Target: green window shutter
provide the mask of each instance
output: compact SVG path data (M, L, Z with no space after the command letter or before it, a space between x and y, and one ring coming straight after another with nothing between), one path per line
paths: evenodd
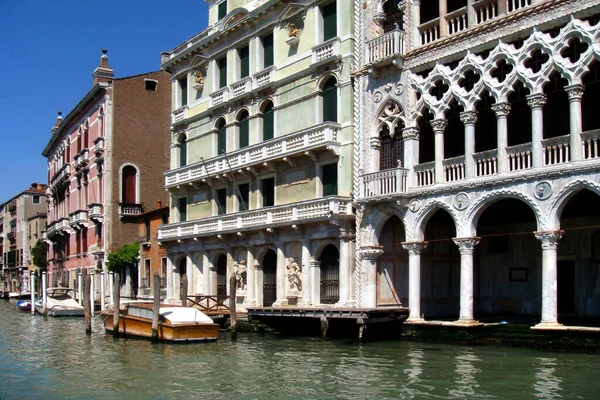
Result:
M249 76L249 47L247 46L239 50L240 64L240 78L244 78Z
M270 104L265 107L263 119L263 140L268 140L274 138L274 114L272 104Z
M224 125L223 127L219 128L218 133L218 150L217 148L218 155L224 154L226 151L226 129Z
M239 193L238 194L239 211L247 211L249 208L249 184L242 184L238 186Z
M332 38L337 36L336 7L336 2L332 2L322 8L323 28L323 41L326 41Z
M178 203L179 217L179 221L182 222L187 221L187 198L184 197L179 199Z
M227 86L227 60L225 56L218 61L219 75L219 88L223 88L223 87Z
M323 192L323 196L337 195L338 193L337 184L338 180L337 173L337 164L331 164L322 166L322 176Z
M323 122L337 122L337 92L336 83L334 79L329 79L324 86L322 98L323 102Z
M249 144L249 121L247 117L243 119L242 119L239 124L239 148L243 148L248 146Z
M220 20L224 18L227 14L227 0L224 1L218 5L218 20Z
M264 68L271 67L274 63L274 56L273 35L271 34L266 36L263 39L263 50L264 64Z
M179 84L181 92L181 106L183 106L187 105L187 81L187 77L179 80Z
M185 138L181 141L180 146L179 154L180 156L180 165L178 166L182 167L187 165L187 143L185 139Z

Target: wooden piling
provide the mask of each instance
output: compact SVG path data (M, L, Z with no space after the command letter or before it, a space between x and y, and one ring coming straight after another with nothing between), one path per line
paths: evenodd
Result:
M91 329L91 325L90 292L91 278L89 274L88 276L87 270L84 270L84 275L83 298L84 306L85 326L87 335L91 335L92 330Z
M159 336L158 335L158 331L160 303L160 277L156 271L153 278L153 288L154 304L153 311L152 334L152 343L158 343Z
M188 284L188 280L187 275L185 272L182 277L181 290L180 296L182 302L182 306L187 307L187 302Z
M322 316L320 320L321 322L321 329L322 339L324 339L324 341L327 337L327 333L329 324L327 318L324 316Z
M119 325L120 303L120 274L117 272L113 274L114 280L113 288L114 292L113 294L114 300L114 321L113 336L117 338L119 337Z
M236 296L237 282L235 274L235 271L232 271L230 275L230 282L229 280L230 286L229 306L230 312L230 321L231 339L237 339L236 304Z
M366 327L364 321L362 317L359 317L356 322L359 327L358 334L358 343L362 343L363 342L363 338L364 330Z

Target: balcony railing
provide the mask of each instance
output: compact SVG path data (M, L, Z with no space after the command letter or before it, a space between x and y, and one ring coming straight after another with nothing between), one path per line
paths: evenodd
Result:
M214 106L218 105L225 102L229 100L229 94L230 90L229 87L225 87L211 94L210 95L211 102L211 107Z
M376 172L364 175L361 177L362 181L362 197L376 197L400 194L406 191L406 185L407 169L403 168L395 168Z
M461 180L465 178L465 156L454 157L443 160L443 166L445 178L445 182L450 182L458 180Z
M121 218L126 217L133 217L137 216L143 212L143 209L141 204L133 204L119 203L119 215Z
M543 148L543 159L544 165L549 165L562 164L570 161L570 135L565 135L563 136L547 139L542 140Z
M445 17L447 23L448 29L448 34L453 34L461 31L467 28L467 7L464 7L447 14Z
M103 155L104 151L104 138L100 137L94 140L94 145L92 149L96 157L100 157Z
M102 204L98 203L92 203L88 205L88 215L89 219L99 221L101 222L103 217L103 208Z
M352 199L348 197L330 196L329 197L283 205L212 217L191 221L163 225L158 228L158 241L174 240L186 237L204 236L261 229L272 227L290 225L298 223L322 221L341 216L352 216Z
M77 227L86 223L88 219L88 214L87 210L78 210L71 214L70 215L70 225L73 227Z
M525 143L527 144L522 144L511 146L507 148L507 154L509 165L509 171L517 171L532 168L532 158L531 143Z
M303 153L320 148L333 148L339 146L338 138L340 128L338 124L326 123L315 127L276 138L210 159L205 162L200 162L174 170L165 173L165 184L167 188L212 177L220 174L232 172L266 162L284 158L297 153Z
M232 98L240 96L250 92L252 89L252 79L251 77L247 77L231 85L231 96Z
M399 55L404 55L404 32L398 29L397 29L371 40L366 43L366 60L367 64L375 64L385 62L386 60L390 60Z
M312 48L312 63L314 64L328 59L336 56L340 56L340 37L335 37L323 43L317 45Z
M485 22L491 19L496 18L499 14L498 4L498 0L481 0L473 4L477 20L477 24Z
M435 183L435 162L432 161L415 166L415 172L417 180L417 186L421 187L422 186L426 186L431 185Z
M188 107L187 105L177 109L172 112L172 124L182 121L188 117Z
M86 166L89 162L89 158L88 151L87 149L83 149L79 154L74 156L73 161L74 159L74 169L79 170Z
M256 89L270 84L276 80L276 68L273 66L271 66L253 75L254 81L254 89Z
M419 25L418 29L420 33L421 41L422 45L426 44L438 39L440 36L439 17Z
M600 141L600 130L593 130L591 131L587 131L582 134L583 146L583 155L584 159L598 158L600 155L599 151L600 149L599 143Z
M55 187L68 179L70 175L70 164L64 164L54 175L52 179L51 180L51 187Z
M498 172L497 150L490 150L474 154L474 157L476 165L476 172L477 176L486 176L494 174Z

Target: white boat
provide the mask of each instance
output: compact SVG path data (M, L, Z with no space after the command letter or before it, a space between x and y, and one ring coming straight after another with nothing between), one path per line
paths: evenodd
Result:
M84 316L84 307L77 302L73 297L73 289L62 287L47 288L47 298L46 303L47 315L56 317L63 316ZM39 299L35 304L36 312L43 314L43 308L42 299Z
M31 297L31 293L29 292L9 292L8 296L10 300L11 299L27 299Z

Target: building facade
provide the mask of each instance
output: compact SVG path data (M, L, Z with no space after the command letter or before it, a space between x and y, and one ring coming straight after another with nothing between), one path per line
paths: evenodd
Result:
M160 276L161 299L166 297L167 257L165 248L158 243L158 228L160 225L167 224L169 220L169 206L163 207L161 202L157 202L156 208L142 213L139 217L139 230L140 256L138 274L138 279L139 285L138 296L153 297L153 292L154 285L153 278L156 273Z
M209 27L169 52L163 53L162 68L171 73L173 87L171 135L171 165L165 176L165 185L171 196L170 223L159 227L158 237L168 254L167 293L169 299L179 299L183 274L188 274L188 294L227 296L235 290L239 307L336 304L342 306L354 305L353 262L355 224L352 209L353 156L352 95L351 72L354 48L351 20L355 4L350 1L300 1L209 0ZM237 275L236 288L229 288L229 276Z
M4 203L0 207L0 249L2 253L1 265L2 269L0 274L2 282L2 289L11 292L29 292L29 273L34 270L31 251L38 239L42 239L42 233L45 228L46 208L45 194L47 189L45 184L33 183L29 189L25 190Z
M104 50L100 63L93 74L93 87L64 119L60 115L52 131L52 135L42 154L48 158L48 202L47 239L50 243L48 255L49 284L75 287L78 272L85 268L105 271L106 256L127 244L138 240L138 217L148 206L153 207L156 201L167 201L161 174L168 166L169 143L164 138L164 132L169 126L169 102L171 97L169 75L163 71L153 72L122 78L114 78L114 73L108 62L107 54ZM132 270L133 276L137 279L137 272Z
M600 159L598 155L600 87L598 39L600 4L589 0L486 0L482 1L410 0L363 0L355 21L357 66L353 71L357 140L355 144L357 224L356 276L361 276L357 302L365 308L399 303L410 306L410 322L447 318L463 325L478 325L478 318L494 315L519 315L539 320L538 328L556 327L572 318L600 316L599 197Z

